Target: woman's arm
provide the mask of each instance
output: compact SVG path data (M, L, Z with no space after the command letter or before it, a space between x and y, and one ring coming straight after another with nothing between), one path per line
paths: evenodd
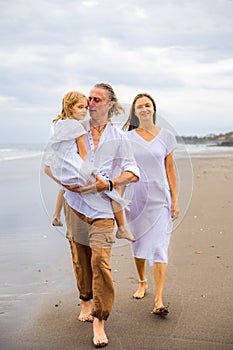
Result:
M171 210L172 220L175 220L179 215L178 198L177 191L176 174L174 161L173 156L173 152L170 152L165 159L165 167L169 185L170 189L172 202L171 206Z

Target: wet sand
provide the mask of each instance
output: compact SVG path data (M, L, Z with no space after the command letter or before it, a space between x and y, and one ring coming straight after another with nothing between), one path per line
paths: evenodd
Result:
M233 236L232 232L233 216L233 157L217 158L193 158L193 190L190 205L183 219L176 227L172 235L169 253L169 261L164 298L165 304L169 304L170 314L165 320L151 313L154 299L154 286L151 267L147 267L147 276L149 283L149 288L144 300L135 300L131 297L137 287L137 277L129 244L114 248L112 252L112 270L115 283L116 299L112 313L106 324L106 331L109 338L108 349L183 350L200 350L233 349L233 302L232 298L233 282L233 260L232 256ZM37 240L38 247L37 264L30 259L31 275L38 278L36 288L40 290L36 298L32 296L23 300L17 308L9 311L11 318L2 319L0 349L9 350L51 350L55 349L84 350L93 349L92 340L92 324L77 322L76 317L80 310L80 306L70 259L68 243L60 233L55 233L53 228L49 228L49 220L43 217L40 233L36 227L38 237L47 236L43 241ZM39 265L41 256L43 256L43 265ZM42 249L45 254L38 253Z

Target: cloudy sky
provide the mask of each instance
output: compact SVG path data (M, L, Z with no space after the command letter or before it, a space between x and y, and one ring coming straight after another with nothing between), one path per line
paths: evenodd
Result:
M42 143L47 142L51 120L60 112L62 96L69 90L79 90L86 94L96 82L107 82L113 86L121 102L128 106L138 92L148 92L155 98L158 108L158 113L170 123L180 135L201 135L224 132L233 130L233 39L233 0L143 0L83 0L0 0L0 29L1 33L0 46L0 116L1 120L0 135L0 142Z

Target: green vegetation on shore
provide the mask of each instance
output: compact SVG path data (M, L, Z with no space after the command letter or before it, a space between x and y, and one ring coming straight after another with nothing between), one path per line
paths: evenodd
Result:
M233 131L230 132L224 133L222 133L217 135L215 134L210 134L206 136L201 137L195 136L177 136L177 140L178 142L180 141L189 144L201 144L199 143L206 144L215 144L221 146L233 146Z

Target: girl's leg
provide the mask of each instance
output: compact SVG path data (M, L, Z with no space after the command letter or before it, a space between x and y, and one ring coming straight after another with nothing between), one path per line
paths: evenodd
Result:
M146 259L138 258L134 257L135 263L139 277L139 286L137 290L134 294L133 297L137 299L141 299L143 298L148 287L146 276Z
M136 240L132 233L127 229L125 222L124 213L120 204L113 200L112 201L112 206L116 223L117 223L118 228L116 233L116 237L119 239L126 239L132 242L135 242Z
M63 198L64 192L64 190L59 190L57 197L55 212L54 212L52 224L54 226L63 226L63 225L60 218L62 209L63 208L64 200L64 196Z

